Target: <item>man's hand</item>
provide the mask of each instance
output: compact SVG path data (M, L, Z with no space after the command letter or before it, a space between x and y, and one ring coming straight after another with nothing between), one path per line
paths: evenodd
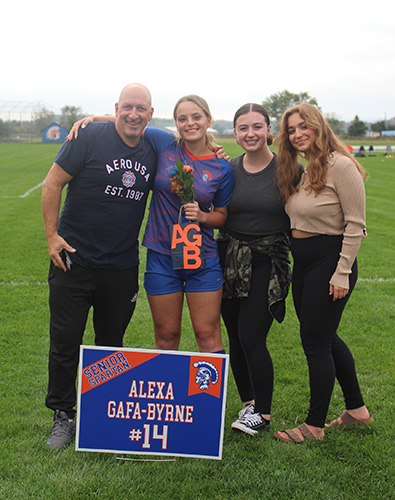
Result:
M60 255L61 250L65 250L69 253L74 253L77 251L72 247L60 236L57 233L55 236L50 238L47 240L48 244L48 249L49 255L52 261L56 267L61 268L65 272L69 271L67 267L64 263Z
M57 230L62 191L65 185L71 181L72 177L63 170L58 164L54 162L43 183L41 203L49 254L51 259L55 266L60 268L66 272L67 268L64 264L59 254L63 249L71 253L77 251L72 247L59 235Z

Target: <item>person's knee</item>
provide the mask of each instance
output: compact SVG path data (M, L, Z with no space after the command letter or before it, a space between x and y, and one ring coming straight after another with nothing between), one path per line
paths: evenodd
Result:
M180 342L181 331L177 329L170 329L165 327L159 328L161 327L155 327L155 348L163 350L173 350L173 349L177 350Z
M195 329L195 336L200 352L214 352L223 349L220 325L214 324L210 325L203 326Z
M323 337L313 337L309 336L302 339L302 346L305 354L309 362L313 362L326 359L331 356L331 342L329 338Z
M213 337L209 338L201 339L196 338L198 346L200 352L218 352L223 350L224 348L221 338L221 337Z

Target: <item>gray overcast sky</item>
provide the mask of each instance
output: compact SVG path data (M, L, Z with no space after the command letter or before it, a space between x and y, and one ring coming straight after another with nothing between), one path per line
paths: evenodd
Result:
M81 106L86 113L112 113L122 87L129 82L142 82L151 89L156 117L170 117L177 98L189 93L199 94L208 101L215 119L231 119L237 108L247 102L260 102L272 94L286 89L294 93L304 91L316 98L324 113L335 114L338 119L351 120L357 114L365 122L395 117L395 2L391 0L378 1L332 0L327 2L282 0L278 2L259 0L200 0L194 3L183 0L120 1L72 0L62 3L46 0L35 2L23 0L4 6L0 36L2 51L2 76L0 80L0 101L44 101L57 110L66 105Z

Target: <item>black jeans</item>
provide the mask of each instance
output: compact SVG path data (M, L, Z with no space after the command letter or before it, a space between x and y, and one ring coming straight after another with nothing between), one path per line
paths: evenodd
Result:
M76 396L76 381L79 358L79 348L82 343L85 328L89 311L93 306L93 320L96 345L113 346L122 347L123 337L135 308L138 289L138 267L122 270L91 270L72 263L72 270L66 273L51 263L48 277L49 289L50 323L49 378L46 406L54 410L58 409L66 412L71 419L75 414Z
M292 284L292 292L296 312L300 322L300 333L303 347L308 363L310 386L310 406L306 423L318 427L324 427L335 380L337 377L343 392L347 409L354 409L364 405L356 374L353 356L345 343L337 334L337 329L344 309L357 280L357 261L354 262L349 279L350 288L347 296L334 302L329 294L329 281L335 271L342 245L342 236L333 236L322 235L314 237L301 239L291 238L291 249L294 260Z

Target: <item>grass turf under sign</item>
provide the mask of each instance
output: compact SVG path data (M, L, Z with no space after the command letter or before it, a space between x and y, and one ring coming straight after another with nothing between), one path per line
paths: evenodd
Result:
M395 499L394 391L395 381L395 348L394 325L395 314L394 209L395 189L395 159L379 155L360 159L370 176L366 183L368 237L363 241L358 255L360 279L347 306L339 330L353 352L363 396L376 422L371 426L327 432L324 442L309 442L296 446L275 442L272 436L274 431L299 425L305 418L309 397L307 366L301 345L291 297L287 298L287 315L283 323L273 325L268 341L275 369L275 380L271 431L250 436L232 431L230 426L241 406L232 375L229 376L225 435L222 461L181 458L172 463L120 461L110 454L76 453L73 446L62 452L49 450L45 443L52 424L52 414L44 405L47 383L48 327L49 321L47 275L49 261L40 206L41 184L60 146L39 144L23 145L0 144L0 308L1 314L0 359L1 372L0 381L0 499L95 499L131 498L136 499L239 499L248 497L278 500L304 499L308 500ZM125 336L125 346L151 350L154 344L150 310L142 285L146 250L141 247L140 291L135 314ZM181 350L197 351L188 314L184 311ZM341 391L336 383L328 415L328 422L341 414L344 408ZM84 343L94 344L92 321L89 317ZM227 141L224 148L233 158L241 149L232 141ZM226 331L223 327L223 338L228 352Z

